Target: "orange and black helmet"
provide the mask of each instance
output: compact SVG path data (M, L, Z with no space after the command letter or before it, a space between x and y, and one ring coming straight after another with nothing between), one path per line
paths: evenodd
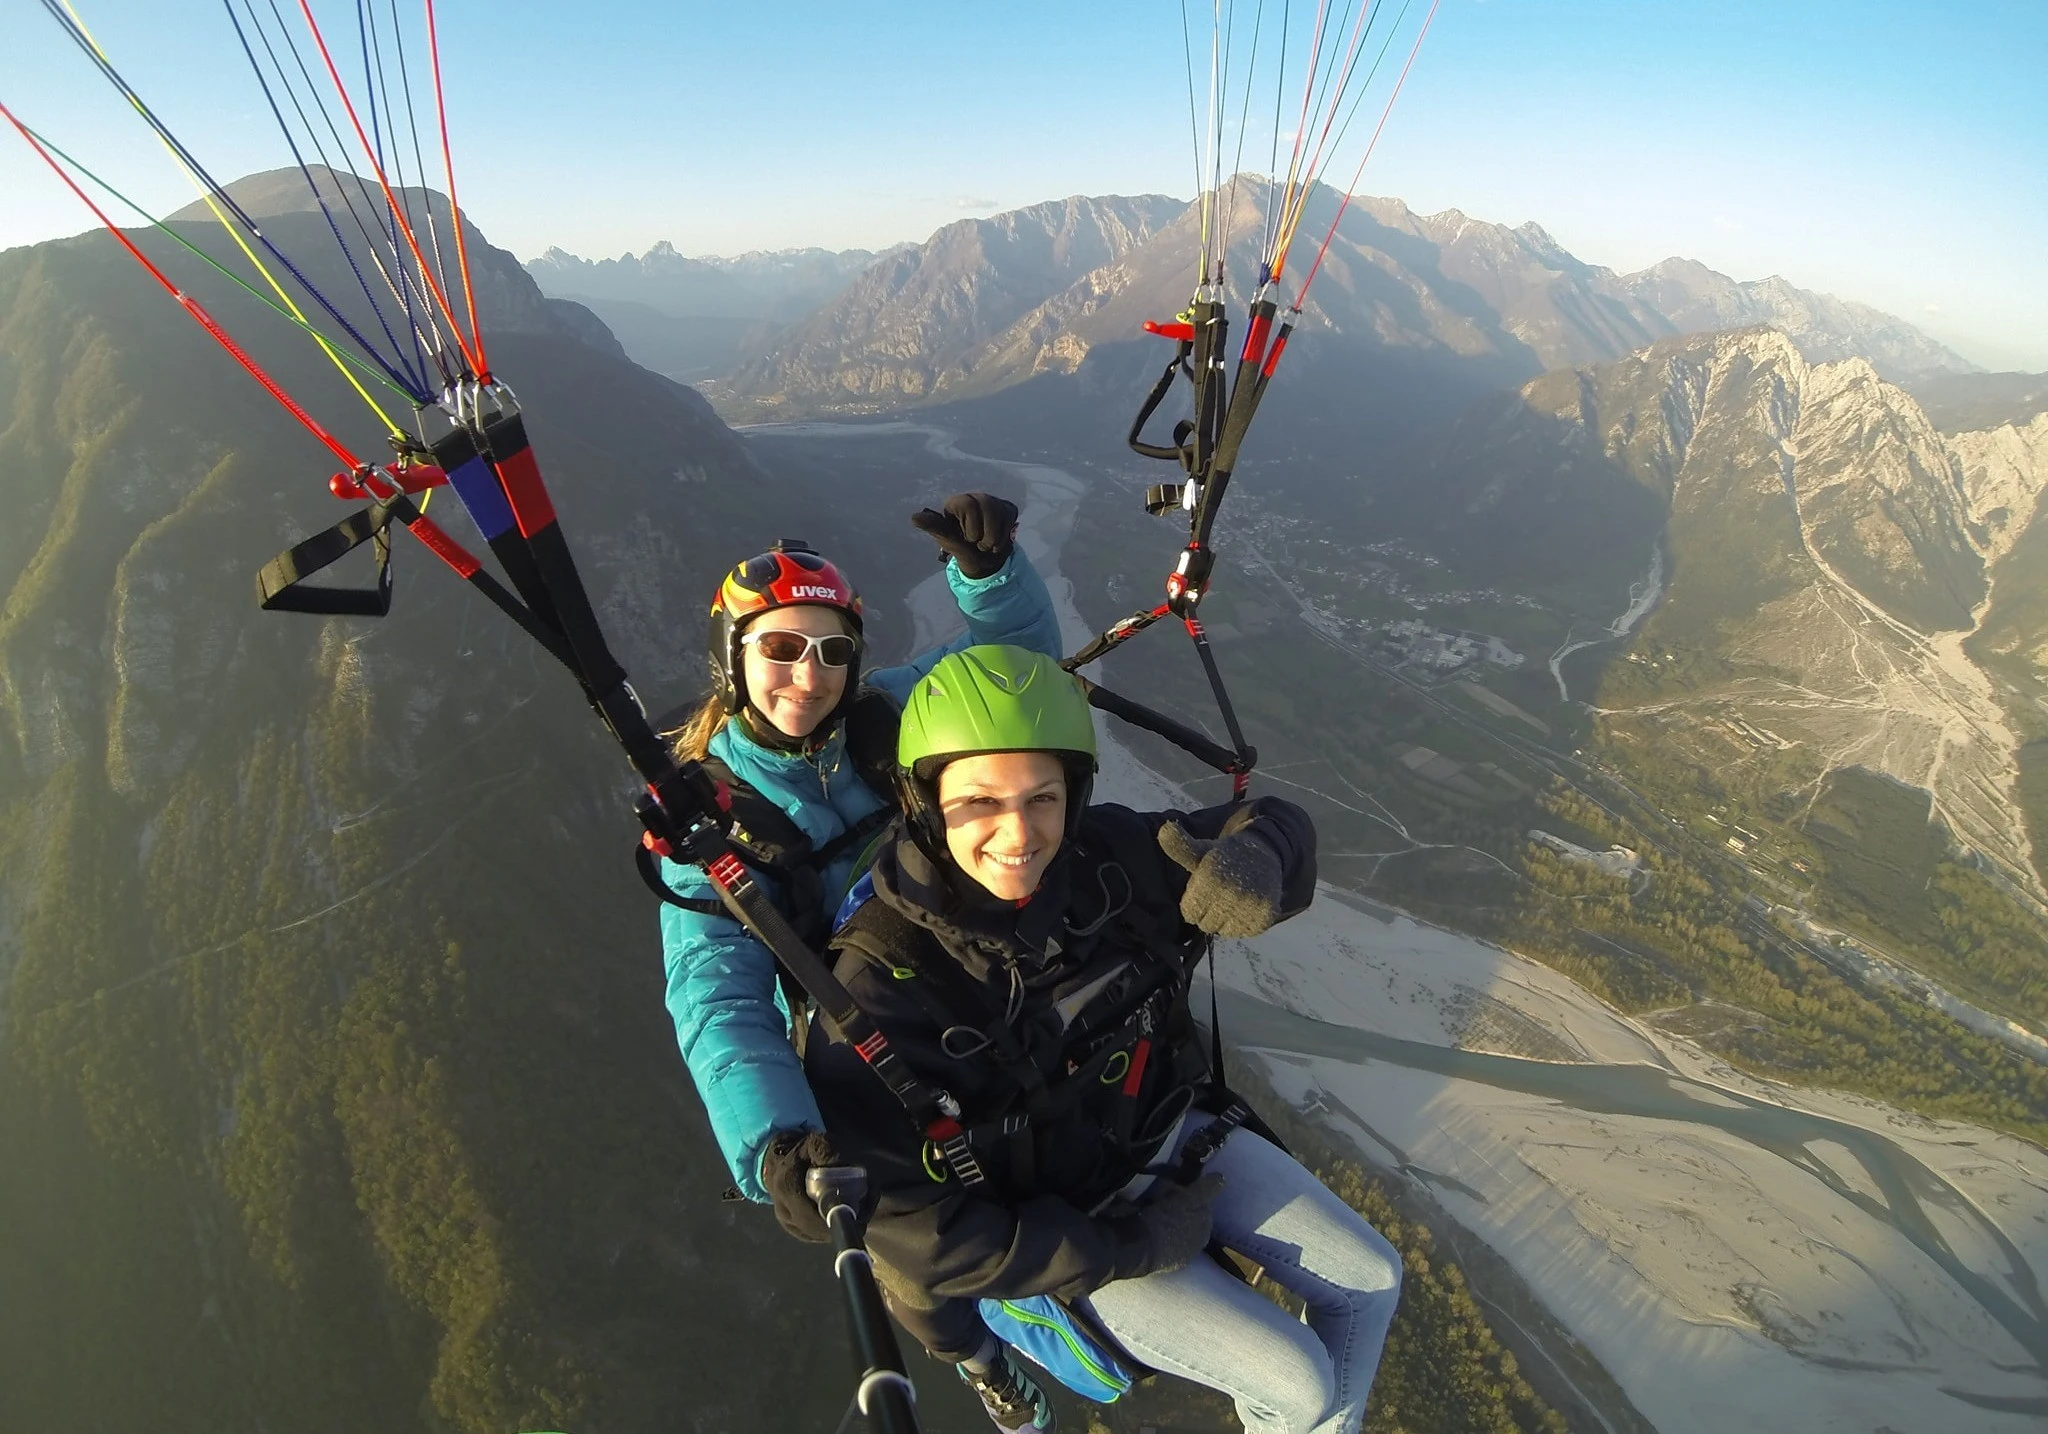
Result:
M737 713L746 701L740 640L746 624L759 614L787 606L812 605L833 608L843 614L855 639L863 637L862 604L857 592L838 568L801 540L781 539L771 549L741 562L724 578L711 604L708 652L714 688L728 711ZM848 675L844 698L829 720L840 716L857 693L861 655L857 652Z

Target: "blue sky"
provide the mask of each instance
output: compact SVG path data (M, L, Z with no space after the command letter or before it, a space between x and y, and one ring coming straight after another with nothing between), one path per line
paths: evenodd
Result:
M1680 253L1744 279L1772 274L1895 312L1990 368L2048 367L2048 3L1677 3L1673 0L1446 0L1360 190L1512 224L1535 219L1582 259L1628 271ZM600 7L534 0L438 0L462 200L493 241L528 257L551 245L598 257L670 240L688 254L811 244L872 247L919 238L958 218L1075 193L1194 192L1179 0L723 4L620 0ZM221 177L290 162L220 7L202 0L72 0L118 65ZM168 159L32 0L0 0L0 100L161 213L191 197ZM0 136L0 248L81 230L91 221L10 132ZM1268 56L1283 4L1300 32L1316 9L1311 0L1265 0ZM1271 110L1247 124L1246 167L1262 168ZM352 32L353 6L315 0L324 24ZM1202 46L1210 7L1192 1ZM1331 178L1348 178L1358 136Z

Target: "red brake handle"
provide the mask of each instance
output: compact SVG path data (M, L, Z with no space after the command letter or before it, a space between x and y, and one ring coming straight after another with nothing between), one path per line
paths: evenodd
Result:
M378 470L386 482L395 479L406 494L415 494L447 483L445 470L431 464L415 463L392 469ZM375 496L363 487L356 474L337 472L330 477L328 486L335 497L350 501L370 500Z

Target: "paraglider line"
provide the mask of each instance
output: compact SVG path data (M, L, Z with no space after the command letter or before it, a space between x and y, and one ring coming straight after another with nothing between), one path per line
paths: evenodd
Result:
M1288 217L1293 207L1293 197L1299 172L1304 140L1309 124L1310 102L1319 68L1323 37L1327 16L1327 0L1319 0L1301 107L1294 135L1282 201L1280 225L1275 237L1274 267L1278 268L1287 244Z
M1238 145L1233 159L1230 203L1225 212L1223 250L1227 256L1230 232L1234 218L1239 175L1242 170L1242 160L1246 134L1246 124L1254 81L1262 27L1264 0L1257 0L1251 50L1245 73L1244 96L1240 109Z
M251 0L243 0L259 36L264 39L265 46L321 163L335 181L337 195L366 246L368 257L391 294L404 307L400 290L383 258L384 242L371 233L363 214L375 215L377 204L365 180L349 166L337 166L329 156L300 99L296 87L290 82L270 42L267 29L258 22ZM266 0L283 42L294 58L294 64L339 153L345 155L348 147L323 98L278 6L278 0ZM361 203L360 210L344 189L344 177L353 182ZM355 264L355 257L344 240L340 245L352 268ZM421 331L413 324L408 329L418 350ZM430 391L422 367L421 393ZM382 319L381 305L372 297L371 301ZM316 200L326 207L315 183ZM400 349L396 337L392 337L394 351Z
M1389 30L1371 69L1354 97L1350 108L1332 146L1333 151L1340 146L1365 98L1399 31L1401 23L1412 6L1412 0L1404 0L1402 10Z
M402 28L397 11L397 0L389 0L399 71L405 95L405 113L415 159L415 172L423 192L427 190L426 169L417 124L417 111L410 83L410 68L406 59ZM439 226L434 213L431 193L426 193L427 226L435 264L435 272L445 292L450 289L449 275L439 235Z
M295 314L275 298L262 292L160 219L151 215L138 204L37 131L30 129L28 133L56 156L123 204L137 215L253 297L325 345L331 341L300 314ZM357 366L376 381L409 401L414 401L414 395L397 386L365 360L345 348L335 348L332 356ZM373 400L369 400L372 408L394 433L403 432Z
M160 134L156 137L183 169L198 191L204 204L213 217L282 304L287 316L307 327L325 356L336 366L344 379L378 418L393 432L398 431L392 421L350 371L325 337L304 323L305 315L275 275L252 249L242 233L234 226L207 184ZM97 56L104 60L105 53L68 0L64 0L66 12ZM81 166L67 155L62 155L66 162L71 164L131 207L143 212ZM239 277L193 246L185 245L238 283L242 282ZM182 244L186 243L182 237L144 212L144 217ZM271 303L271 307L278 308L278 303Z
M43 0L44 7L73 41L200 181L234 214L239 222L280 262L307 293L317 301L366 353L371 354L396 382L412 382L412 376L391 368L377 351L290 260L263 233L261 229L145 103L58 0Z
M395 190L397 209L411 234L418 231L403 165L386 71L381 52L381 36L371 0L358 0L359 31L366 45L365 72L378 163L386 163L385 132L390 133L390 168L396 179ZM444 387L453 379L442 356L448 348L447 334L432 307L426 301L424 289L432 285L423 254L414 251L419 260L419 279L413 279L394 232L390 238L398 265L432 333L434 351ZM423 191L425 182L423 172L416 175Z
M408 267L399 238L400 212L404 204L405 178L399 169L395 200L390 186L385 189L386 207L385 231L402 284L401 300L412 323L415 344L423 370L427 359L420 346L420 315L433 332L433 345L437 353L445 347L445 335ZM359 41L374 152L371 159L382 175L385 158L380 100L384 92L381 51L377 52L373 69L372 54L376 39L373 19L367 24L364 0L357 0Z
M1316 143L1294 175L1294 180L1284 200L1270 263L1272 277L1284 275L1286 260L1323 169L1325 154L1331 150L1330 133L1348 93L1363 97L1371 80L1353 90L1352 79L1363 39L1372 31L1381 7L1380 0L1358 8L1341 70L1336 64L1336 49L1330 50L1330 62L1321 75L1311 113L1321 119ZM1333 73L1339 76L1333 88L1330 82Z
M308 184L335 239L357 282L394 352L398 350L399 345L381 308L378 304L354 257L343 240L332 213L312 177L294 137L282 114L269 84L249 44L247 36L233 8L231 0L222 0L225 9L272 112ZM412 391L405 394L413 402L419 402L420 391ZM401 431L391 424L391 420L379 410L379 416L397 432ZM267 37L264 37L266 50L270 52L273 64L276 64L275 52L270 50ZM255 17L252 9L250 18L253 24ZM300 110L302 121L305 115ZM278 68L282 79L282 68ZM307 325L309 332L315 332ZM425 389L422 381L420 389Z
M438 121L443 150L451 216L464 291L479 374L487 376L489 372L479 325L460 209L458 205L438 47L437 30L433 0L424 0Z
M1284 0L1278 63L1275 84L1275 105L1268 164L1265 225L1262 231L1260 254L1262 268L1261 283L1270 277L1271 249L1277 233L1276 220L1280 187L1277 171L1277 151L1280 121L1285 90L1285 64L1288 50L1287 41L1291 18L1291 0Z
M389 212L402 229L407 242L424 272L426 266L416 239L397 208L388 177L376 160L371 143L311 10L309 0L299 0L300 9L360 143L371 160L378 182L385 195ZM485 371L463 336L445 296L428 275L428 283L435 299L455 330L455 338L474 374L481 376Z
M1361 43L1370 28L1370 17L1376 17L1380 5L1375 1L1369 5L1361 5L1339 79L1324 114L1324 121L1306 171L1305 190L1312 189L1315 176L1319 173L1331 131L1350 85ZM1302 202L1305 209L1306 199L1305 194Z
M16 129L128 253L272 395L343 463L353 470L361 466L355 455L330 434L271 379L265 371L246 355L195 299L180 289L119 229L4 103L0 103L0 114Z
M0 114L26 141L127 252L291 415L351 472L372 498L387 506L430 551L503 611L574 672L579 671L566 648L465 549L411 503L400 486L381 471L361 462L349 449L325 429L228 335L197 300L182 290L121 231L7 105L0 102Z
M1312 282L1318 271L1348 204L1389 117L1441 1L1432 0L1431 6L1372 137L1344 194L1314 261L1295 298L1294 311L1299 312Z
M1199 201L1205 190L1195 86L1192 67L1192 45L1188 26L1186 0L1181 0L1184 59L1189 106L1191 143L1194 156L1196 179L1196 193ZM1206 266L1208 211L1204 203L1198 251L1198 285L1201 273Z
M253 0L242 0L250 23L263 45L282 89L290 100L318 160L334 182L338 201L365 245L365 253L394 300L400 295L381 256L383 245L364 222L363 211L374 213L376 206L362 180L351 168L335 165L311 120L297 86L288 76L267 27L254 10ZM305 90L340 152L346 153L346 145L323 101L275 0L268 0L268 6L282 43L291 54ZM317 203L327 215L337 243L391 342L394 351L402 355L402 348L392 331L381 304L364 277L356 255L332 221L332 209L301 158L302 169ZM364 204L360 211L345 187L352 179ZM288 143L292 143L289 127L281 121ZM428 387L425 378L421 379L422 392Z

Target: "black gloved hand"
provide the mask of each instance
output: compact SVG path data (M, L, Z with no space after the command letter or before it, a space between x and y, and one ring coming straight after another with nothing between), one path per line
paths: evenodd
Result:
M1217 936L1250 937L1267 930L1280 919L1285 879L1279 855L1271 843L1248 827L1214 840L1197 839L1171 820L1160 828L1156 839L1167 856L1191 875L1180 904L1183 918L1201 930Z
M933 536L943 551L954 559L964 577L975 579L986 578L1000 571L1012 553L1019 509L1008 500L984 493L959 493L945 500L942 511L926 508L912 515L912 524Z
M810 1243L826 1243L831 1236L818 1208L805 1191L805 1175L812 1166L831 1166L839 1163L836 1151L825 1133L804 1129L790 1129L773 1132L763 1152L760 1165L760 1180L773 1202L778 1221L793 1238Z
M1188 1185L1170 1184L1140 1211L1115 1221L1122 1244L1113 1272L1113 1279L1131 1279L1182 1268L1209 1244L1213 1229L1213 1205L1224 1183L1222 1175L1209 1171Z

